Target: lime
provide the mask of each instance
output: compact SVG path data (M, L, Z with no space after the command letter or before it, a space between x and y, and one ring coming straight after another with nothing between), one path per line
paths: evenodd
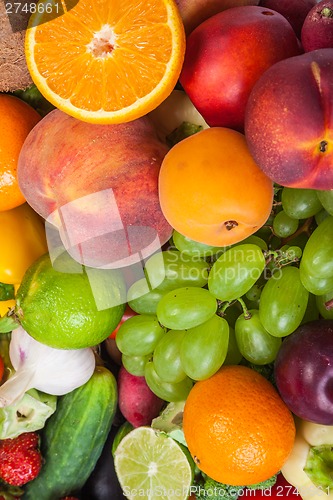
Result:
M155 430L150 427L137 427L126 435L117 446L114 456L115 470L125 496L129 499L139 499L153 500L157 498L164 500L184 500L188 498L189 492L193 477L191 467L186 456L177 442L163 432Z
M64 349L76 349L94 346L103 341L117 326L124 312L126 301L126 291L125 282L119 270L86 268L72 259L67 253L64 253L52 263L48 253L42 256L30 266L24 276L16 296L15 315L22 326L34 339L53 348Z

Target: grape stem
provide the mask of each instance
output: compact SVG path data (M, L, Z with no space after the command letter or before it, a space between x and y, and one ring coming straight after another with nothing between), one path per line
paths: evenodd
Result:
M287 243L303 233L306 233L309 237L311 233L311 232L310 228L314 218L310 217L311 218L306 219L304 223L298 228L296 232L289 236L281 240L281 246L283 246Z
M237 300L240 304L242 308L245 320L251 319L252 316L247 307L243 299L242 298L238 298Z
M325 302L324 306L325 304L325 309L328 310L328 311L333 309L333 298L331 299L326 302Z
M243 299L239 298L238 299L234 299L236 300L222 302L222 301L218 300L218 305L217 314L222 317L225 315L225 310L229 307L236 303L234 302L239 302L242 308L245 320L246 319L251 319L252 316L247 307Z

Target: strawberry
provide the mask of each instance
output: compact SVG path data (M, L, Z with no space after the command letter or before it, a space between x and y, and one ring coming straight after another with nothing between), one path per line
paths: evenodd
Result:
M34 479L39 474L42 463L42 457L39 448L39 437L37 433L33 432L27 432L21 434L15 438L0 440L0 479L11 485L21 486Z

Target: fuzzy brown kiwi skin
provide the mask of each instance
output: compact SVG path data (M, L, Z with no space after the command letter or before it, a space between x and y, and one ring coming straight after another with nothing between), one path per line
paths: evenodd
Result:
M33 83L26 64L24 50L24 46L25 30L27 26L30 13L19 12L14 14L10 14L10 19L5 8L6 1L0 0L0 31L1 35L0 40L0 92L11 92L24 89L28 87Z

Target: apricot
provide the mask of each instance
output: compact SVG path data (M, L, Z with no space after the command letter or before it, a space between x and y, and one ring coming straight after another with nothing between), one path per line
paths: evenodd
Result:
M203 130L181 141L171 148L162 161L159 177L159 198L163 214L173 228L190 239L209 245L222 247L241 241L258 230L267 220L271 211L273 195L273 184L256 164L249 152L244 135L231 129L220 127L215 127Z
M284 186L322 190L333 190L333 58L333 48L326 48L309 52L277 63L266 71L258 81L251 92L246 110L245 127L245 136L251 153L262 171L275 182Z
M162 159L169 149L158 137L154 127L146 116L128 123L113 125L97 125L80 121L56 109L44 117L28 136L21 151L18 164L18 178L21 191L32 208L48 221L47 230L49 247L58 245L60 240L67 251L79 262L88 266L109 268L132 264L160 248L171 237L172 229L162 214L158 196L158 175ZM59 232L54 235L53 227Z

